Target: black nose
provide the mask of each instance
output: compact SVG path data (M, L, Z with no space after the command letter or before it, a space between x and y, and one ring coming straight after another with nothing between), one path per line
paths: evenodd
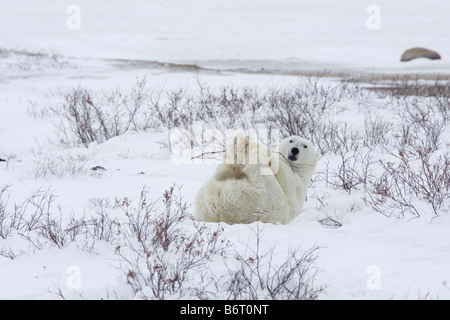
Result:
M293 155L297 155L299 153L299 149L295 147L291 149L291 151Z

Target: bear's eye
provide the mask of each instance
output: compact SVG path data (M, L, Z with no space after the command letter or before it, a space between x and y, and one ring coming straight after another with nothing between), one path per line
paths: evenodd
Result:
M291 143L294 141L292 140L288 141Z
M307 145L304 145L305 150L307 147Z

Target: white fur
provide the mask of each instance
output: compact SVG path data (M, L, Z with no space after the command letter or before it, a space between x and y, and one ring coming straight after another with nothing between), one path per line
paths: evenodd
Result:
M317 163L318 155L311 142L298 136L292 136L283 140L279 147L279 153L270 152L268 146L249 140L243 132L239 132L228 143L224 158L223 164L218 165L214 176L210 178L198 192L195 201L195 215L198 220L213 222L224 222L229 224L242 223L249 223L257 221L275 223L279 222L285 224L289 222L301 212L305 200L306 192ZM299 152L296 156L292 154L293 148L298 148Z

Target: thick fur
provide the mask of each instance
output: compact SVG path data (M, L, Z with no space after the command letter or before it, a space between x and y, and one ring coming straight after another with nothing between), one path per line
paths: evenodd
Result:
M301 212L305 200L306 192L317 163L318 155L311 142L298 136L292 136L283 140L279 147L279 153L271 152L269 148L262 144L248 139L243 132L239 132L230 141L227 146L223 163L217 166L215 174L198 191L195 202L195 215L198 220L212 222L224 222L229 224L242 223L251 223L256 221L287 224Z

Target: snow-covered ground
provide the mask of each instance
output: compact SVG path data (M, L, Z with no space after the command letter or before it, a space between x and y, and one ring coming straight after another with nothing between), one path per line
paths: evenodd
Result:
M54 115L32 116L33 111L41 111L51 97L48 93L78 86L98 90L121 87L125 90L133 86L137 77L147 76L148 87L170 89L205 83L211 88L248 86L264 90L269 86L281 86L298 82L297 72L321 72L325 70L351 72L449 74L450 66L446 57L450 55L448 5L445 1L377 1L381 16L380 29L370 30L366 24L371 1L256 1L90 1L77 1L80 11L80 29L71 30L65 25L71 13L65 12L72 2L43 0L38 2L5 0L0 3L0 68L0 157L9 161L0 163L0 187L10 184L8 205L18 204L36 190L51 190L62 213L81 216L92 198L137 197L145 185L156 199L172 185L182 186L184 200L192 204L197 190L214 171L213 164L175 164L171 159L169 151L159 143L167 137L165 132L129 132L100 144L70 147L57 142ZM319 299L449 299L450 294L450 215L435 217L430 213L415 219L388 218L367 207L362 198L362 193L322 188L323 184L313 184L303 213L288 225L224 225L223 237L238 247L255 246L255 229L262 229L261 241L264 248L275 248L280 256L291 248L306 250L315 245L320 246L316 284L327 287ZM0 240L0 299L47 299L60 298L56 291L62 289L66 297L134 299L133 291L125 283L113 246L99 242L92 252L82 251L75 243L63 248L32 248L19 234ZM36 175L36 166L46 159L64 154L83 155L86 172L74 175ZM438 51L443 58L439 61L421 60L400 64L400 55L405 49L421 46ZM358 127L358 104L354 102L340 117ZM317 221L328 216L334 217L343 223L341 228L326 228ZM329 194L325 205L320 205L310 195ZM75 274L81 283L75 294L69 289ZM89 168L102 165L107 171L95 175ZM223 270L223 260L217 259L209 267ZM324 156L317 170L323 170L331 157ZM380 99L384 112L390 112L389 101ZM9 249L17 255L13 259L6 258ZM239 71L261 71L261 67L269 72L252 73ZM203 68L193 69L192 64Z
M448 73L450 49L447 42L450 23L447 18L448 6L447 1L359 1L347 0L337 3L331 0L321 1L302 1L288 0L275 2L270 0L226 1L187 1L183 0L157 1L130 0L125 4L118 1L77 1L79 12L79 29L68 29L66 21L72 26L77 22L71 19L74 13L70 10L71 1L42 0L37 4L25 1L4 0L0 5L0 36L4 47L13 48L17 47L32 50L51 50L71 56L132 59L197 64L203 66L230 68L302 70L326 70L347 71L351 69L378 72L432 71L439 73ZM412 47L424 47L439 52L444 59L432 62L419 60L408 63L399 63L401 53Z

